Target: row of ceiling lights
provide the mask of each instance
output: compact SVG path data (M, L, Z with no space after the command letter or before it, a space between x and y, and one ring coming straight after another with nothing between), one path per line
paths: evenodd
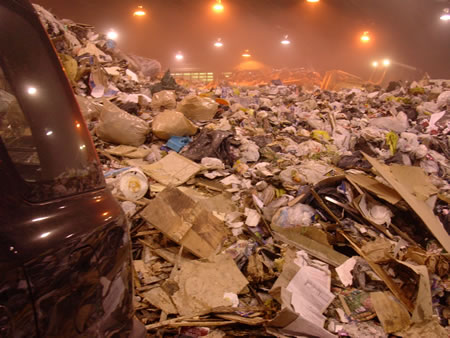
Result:
M111 40L117 40L118 38L118 34L115 30L111 29L107 34L107 38ZM362 41L360 42L366 43L370 41L371 39L368 31L365 31L361 36L360 40ZM285 35L283 39L280 42L281 44L286 46L291 44L291 42L289 39L288 35ZM215 41L213 45L217 48L220 48L224 46L224 44L221 38L218 38L216 42ZM244 57L251 57L251 56L248 50L247 50L241 55ZM177 61L178 60L182 60L183 58L182 54L180 51L176 56Z
M223 12L225 8L221 0L217 0L212 7L212 10L217 13ZM136 9L133 14L135 16L141 17L146 15L146 11L142 5L139 5ZM360 36L360 41L365 44L369 43L371 41L371 37L368 31L366 31ZM444 21L450 21L450 8L445 8L442 13L440 19ZM115 31L111 30L107 35L108 39L115 40L118 38L118 34ZM281 44L286 45L290 45L291 41L288 39L288 35L285 35L283 41L282 39ZM214 44L215 47L220 48L224 45L220 37ZM184 59L183 53L179 52L175 56L176 60L180 61ZM251 57L249 50L245 50L241 57L247 58ZM388 59L384 59L381 64L386 67L390 65L390 61ZM374 61L371 65L375 68L379 66L379 61ZM306 0L306 2L311 3L317 3L321 0Z
M223 4L222 5L222 0L216 0L216 1L212 7L213 11L219 13L223 12L225 8ZM146 15L147 14L143 6L144 5L138 5L136 9L133 14L135 16L141 17ZM450 19L450 10L449 8L445 8L442 12L440 18L441 20L445 21L449 21ZM319 0L306 0L306 2L311 3L317 3L321 1Z

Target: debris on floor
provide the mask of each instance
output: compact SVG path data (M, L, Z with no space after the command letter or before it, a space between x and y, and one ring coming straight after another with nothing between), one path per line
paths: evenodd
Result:
M36 7L62 58L99 154L107 182L129 218L133 249L136 316L144 323L150 336L201 337L245 336L384 337L449 337L450 308L449 250L450 150L450 81L424 80L416 84L401 83L391 91L370 85L358 89L324 90L312 85L307 89L277 81L259 86L234 87L226 83L216 88L182 88L167 72L161 80L151 77L154 62L135 59L110 46L105 36L96 34L91 27L66 21L64 25L43 8Z

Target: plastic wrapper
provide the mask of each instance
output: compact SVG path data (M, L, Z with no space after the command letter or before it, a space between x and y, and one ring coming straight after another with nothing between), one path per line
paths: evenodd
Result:
M446 106L450 105L450 91L445 91L441 93L437 99L437 105L439 108L443 108Z
M233 134L225 131L210 131L203 129L199 135L195 139L192 143L190 143L186 150L183 150L183 156L184 156L194 161L200 161L206 157L212 157L221 159L225 163L232 166L237 157L230 142Z
M103 108L100 114L100 122L95 130L98 137L105 141L118 144L137 146L142 145L145 141L147 135L150 131L149 125L145 121L122 110L110 102L105 100L103 104Z
M202 97L194 95L187 95L178 105L177 110L183 113L187 117L192 120L209 120L213 118L216 113L218 109L218 104L213 100L209 98Z
M250 141L246 141L245 143L244 141L240 148L241 154L241 159L242 159L246 162L256 162L258 161L260 157L259 148L254 142Z
M170 110L172 110L176 108L176 96L174 91L165 90L157 93L153 94L152 100L151 107L153 111Z
M140 56L127 54L126 57L127 60L131 60L134 67L133 67L135 71L140 71L144 76L153 77L157 75L161 72L161 63L156 60L147 58Z
M298 185L311 184L315 184L327 177L325 175L333 169L330 166L324 163L318 161L314 161L305 161L301 165L288 167L280 173L280 178L284 186Z
M191 136L196 134L198 128L188 119L181 113L176 111L166 110L155 117L152 124L152 129L154 135L161 139L167 140L174 136Z
M395 117L389 116L391 117L383 117L372 119L369 124L373 126L387 130L392 131L399 133L406 131L409 127L408 118L406 114L402 112L399 112Z
M314 209L308 205L298 203L292 207L284 207L278 210L278 212L273 216L272 221L272 225L281 227L286 228L293 227L306 226L310 226L313 221L315 213Z

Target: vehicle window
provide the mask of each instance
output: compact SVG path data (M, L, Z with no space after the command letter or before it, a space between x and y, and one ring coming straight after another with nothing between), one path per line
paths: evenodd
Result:
M0 78L0 136L17 171L28 187L25 198L33 202L49 200L95 189L104 186L104 179L99 169L97 157L88 131L83 124L83 119L77 107L73 94L55 53L44 34L34 29L34 22L6 9L0 4Z
M10 157L22 178L27 182L34 182L39 181L40 173L40 163L39 158L28 123L19 105L15 96L11 93L11 89L5 79L2 69L0 67L0 135L8 151Z

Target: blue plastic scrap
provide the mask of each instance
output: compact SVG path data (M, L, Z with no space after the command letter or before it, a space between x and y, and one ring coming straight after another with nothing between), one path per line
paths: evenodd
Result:
M167 142L165 146L177 152L177 153L181 151L185 146L191 142L191 138L189 137L172 136Z

